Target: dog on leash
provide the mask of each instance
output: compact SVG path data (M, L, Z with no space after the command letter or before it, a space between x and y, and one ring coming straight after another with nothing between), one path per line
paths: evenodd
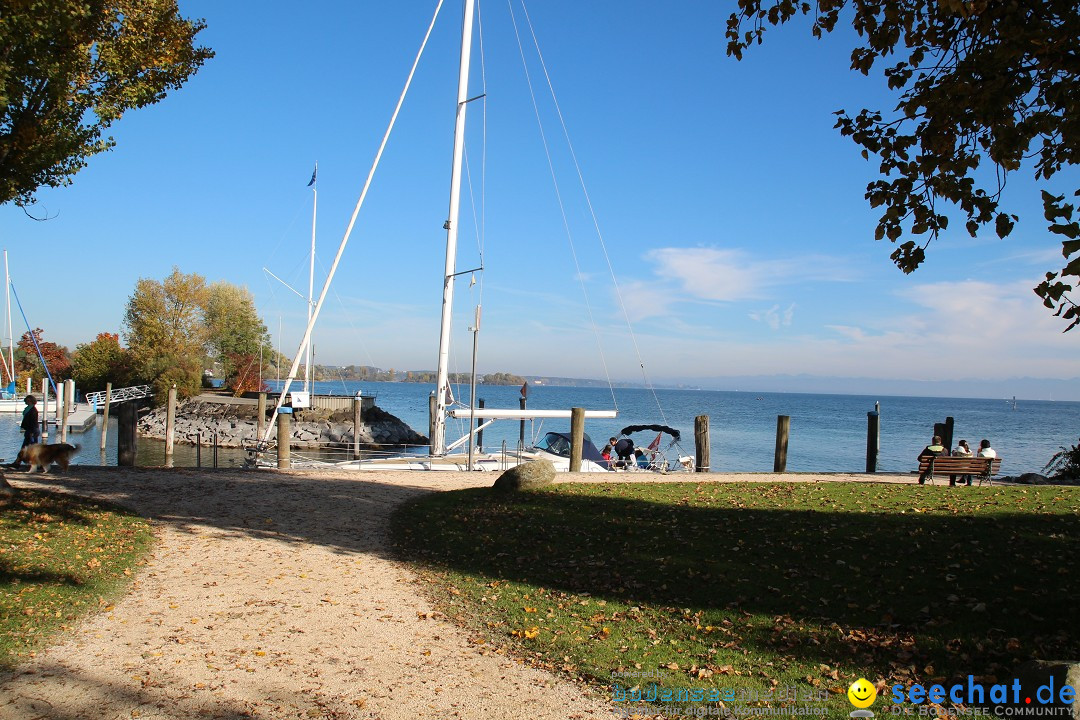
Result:
M28 472L33 472L40 467L42 473L47 473L51 465L55 463L60 466L61 470L68 470L71 456L79 450L79 446L65 443L48 445L39 443L27 446L20 450L16 463L20 464L24 462L30 465Z

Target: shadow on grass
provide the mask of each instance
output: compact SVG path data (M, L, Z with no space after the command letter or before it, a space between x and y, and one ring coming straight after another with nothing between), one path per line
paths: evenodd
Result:
M36 490L31 493L16 491L12 495L0 498L0 509L9 518L32 515L49 516L49 522L71 523L86 526L94 524L93 514L105 510L124 515L130 515L131 511L108 501L90 501L68 495L63 495L45 490ZM43 477L39 478L28 475L25 479L48 481Z
M947 495L923 495L934 508L912 508L912 488L872 486L839 492L874 494L880 508L841 510L822 500L820 509L794 506L808 503L809 487L780 489L792 496L767 507L699 506L675 495L671 504L563 488L507 495L481 490L443 493L406 504L395 517L394 534L405 557L466 575L504 580L636 606L660 607L676 625L690 615L698 625L732 623L731 643L805 662L845 662L892 677L961 673L991 673L1031 657L1080 657L1073 621L1080 582L1075 562L1080 549L1080 517L1072 513L1016 512L996 489L967 496L967 511ZM755 495L775 486L741 490L751 506Z
M0 559L0 586L11 584L40 584L59 585L71 587L76 587L83 584L80 578L74 575L66 573L57 573L30 569L16 568L3 559Z

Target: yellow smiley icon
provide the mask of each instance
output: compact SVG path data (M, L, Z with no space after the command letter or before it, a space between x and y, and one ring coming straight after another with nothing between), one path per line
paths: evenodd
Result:
M859 678L848 689L848 697L851 704L857 708L866 708L873 704L876 699L877 693L875 686L863 678Z

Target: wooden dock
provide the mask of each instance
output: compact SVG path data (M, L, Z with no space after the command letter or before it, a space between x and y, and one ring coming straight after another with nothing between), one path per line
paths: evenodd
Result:
M78 403L75 407L74 411L67 415L66 424L68 433L84 433L96 426L98 416L93 407L85 403ZM59 432L58 420L54 417L50 417L49 425L57 429L50 431L50 440L58 436Z

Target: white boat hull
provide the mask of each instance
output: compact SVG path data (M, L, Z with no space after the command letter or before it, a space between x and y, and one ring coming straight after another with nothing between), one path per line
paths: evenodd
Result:
M341 468L365 471L421 470L426 471L469 471L469 463L467 453L458 453L438 457L422 456L409 457L399 456L391 458L353 461L338 464ZM539 459L546 459L552 462L557 472L569 472L569 459L540 451L528 451L520 453L473 453L472 471L493 472L501 472L528 461ZM609 470L594 462L583 460L580 472L598 472L607 473Z
M11 399L0 399L0 413L22 413L26 406L22 398L13 398Z

